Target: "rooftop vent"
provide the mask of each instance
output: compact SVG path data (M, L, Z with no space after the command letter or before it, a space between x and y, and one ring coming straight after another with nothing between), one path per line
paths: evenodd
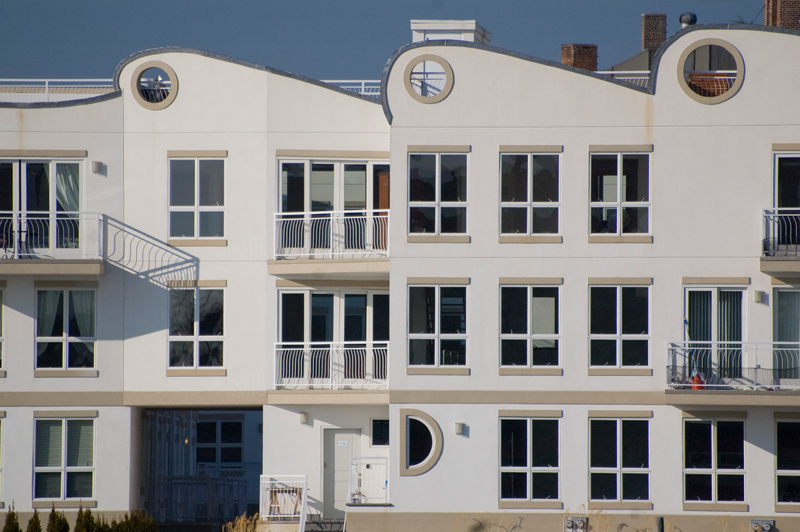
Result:
M685 28L689 26L697 24L697 17L695 13L689 12L685 12L680 15L679 20L682 28Z
M430 40L457 40L482 43L487 44L491 42L491 33L481 26L474 20L411 20L412 38L413 42L418 42Z

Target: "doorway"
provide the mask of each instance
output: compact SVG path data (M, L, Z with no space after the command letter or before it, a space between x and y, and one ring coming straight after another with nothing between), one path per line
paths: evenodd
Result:
M323 519L344 519L349 493L350 464L352 458L360 456L360 443L361 431L357 429L325 429L324 434L323 492Z

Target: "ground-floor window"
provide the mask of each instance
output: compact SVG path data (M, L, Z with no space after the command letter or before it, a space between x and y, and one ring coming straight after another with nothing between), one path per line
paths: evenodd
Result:
M591 419L590 424L590 500L638 500L649 501L649 421L644 419Z
M686 420L684 427L684 471L685 501L724 502L744 501L744 421L702 420Z
M513 418L502 418L500 422L500 499L542 500L559 500L559 419Z
M35 499L91 499L93 495L94 465L94 419L37 419L35 425L34 494Z
M778 422L776 435L777 503L800 503L800 422Z

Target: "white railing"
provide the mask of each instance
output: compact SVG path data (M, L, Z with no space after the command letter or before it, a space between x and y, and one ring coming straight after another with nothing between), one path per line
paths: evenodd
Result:
M244 479L221 478L206 476L166 476L152 478L150 497L150 512L157 522L190 522L205 521L221 523L233 519L246 510L246 483Z
M306 475L261 475L260 480L259 514L262 521L279 523L284 522L298 522L298 531L304 531L307 513Z
M73 100L109 93L113 91L113 81L109 79L0 79L0 101L23 102L43 102Z
M596 71L595 73L609 78L614 79L632 84L643 87L646 86L648 81L650 72L648 71Z
M667 386L673 389L690 389L791 390L800 390L800 342L763 343L749 342L721 342L682 342L669 344L667 364Z
M275 343L275 387L283 389L387 389L388 353L388 342L373 343L361 342L310 342L306 343Z
M0 211L0 259L42 258L57 259L102 259L103 249L102 216L97 213L75 212L16 212Z
M388 210L373 210L371 211L333 211L286 213L276 213L274 223L275 259L302 258L364 258L388 256L388 245L389 223Z
M355 457L351 459L349 482L349 504L383 504L388 503L388 459L384 457Z
M368 96L379 96L380 92L380 80L325 80L322 82L333 85L345 90Z
M795 257L800 256L800 208L782 208L778 209L764 209L764 256L786 256Z

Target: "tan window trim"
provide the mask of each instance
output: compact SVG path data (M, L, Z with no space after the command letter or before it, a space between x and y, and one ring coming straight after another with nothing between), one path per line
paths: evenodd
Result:
M682 284L685 285L751 285L751 277L682 277Z
M559 367L499 367L499 376L563 376L563 369Z
M588 417L591 418L653 418L653 411L649 410L646 411L642 410L588 410Z
M98 418L98 410L34 410L33 417L37 419L42 418Z
M98 288L98 282L94 281L61 281L39 280L34 282L34 288Z
M554 509L558 510L563 509L563 504L561 501L549 500L535 500L527 501L521 500L517 501L511 500L498 500L498 509Z
M277 279L274 285L278 288L353 288L376 289L389 289L389 281L375 280L339 280L333 279L329 280L321 279L306 279L294 281L285 279Z
M653 277L589 277L588 280L589 285L649 285L653 284Z
M0 152L0 157L31 158L84 158L88 157L88 150L62 150L32 149L2 149Z
M346 159L353 159L386 160L390 159L390 151L350 150L317 150L295 149L276 149L276 157L281 158L317 158Z
M589 145L588 151L594 153L600 152L601 153L635 153L633 152L642 153L652 153L654 150L654 144L633 144L629 145L623 144L610 144L608 145Z
M699 419L703 420L722 419L746 419L748 415L747 411L729 411L720 410L716 411L682 411L682 419Z
M6 370L2 369L0 369L0 378L5 378L7 377L7 373Z
M501 235L498 239L498 243L503 244L543 244L554 243L558 244L563 243L563 236L547 235Z
M800 143L772 143L772 151L786 151L793 152L800 151Z
M167 377L223 377L227 376L227 370L223 368L211 368L207 369L193 368L183 368L181 369L167 369L166 374Z
M409 154L414 153L471 153L471 145L407 145L407 151Z
M613 243L636 244L640 244L653 243L653 235L648 235L591 235L587 238L589 243Z
M470 285L470 277L408 277L406 281L407 285L428 284L440 284L463 285Z
M6 411L4 410L0 410L0 419L4 419L6 416Z
M800 513L800 504L796 503L776 503L773 510L777 513Z
M80 500L36 500L32 501L32 509L49 509L53 507L57 509L93 508L97 508L97 501L82 499Z
M228 157L228 150L167 150L167 158L224 158Z
M439 375L462 376L470 376L470 368L458 366L460 367L407 367L406 372L407 375Z
M779 419L795 419L800 420L800 412L775 411L773 414L774 419L778 420Z
M399 413L400 419L400 443L399 456L402 457L399 462L400 476L416 476L421 475L432 469L441 457L443 442L443 437L441 429L437 422L428 414L419 410L413 409L400 409ZM432 431L433 441L433 448L431 454L426 460L419 464L411 467L406 467L407 447L407 417L414 417L418 418L426 423Z
M472 238L468 235L447 235L425 234L413 234L407 236L407 243L470 243Z
M96 369L34 369L34 378L97 378L100 372Z
M563 285L563 277L500 277L498 282L502 285L511 284L547 285Z
M167 288L222 288L227 287L227 280L167 280Z
M563 418L563 410L524 410L502 409L498 411L498 417L506 418L511 417L542 418Z
M173 247L227 247L228 243L227 239L168 239L167 244Z
M590 511L595 510L653 510L653 502L637 501L591 501L587 504Z
M499 145L498 151L502 153L563 153L564 150L563 145Z
M5 280L0 280L0 288L5 288L7 285L7 281Z
M594 368L588 368L588 376L652 376L653 372L651 368L646 368L632 367L628 368L624 367L616 368L618 367L611 368L598 367Z
M745 512L749 511L749 505L746 503L724 503L702 502L683 502L682 507L683 511L703 511L726 512Z

